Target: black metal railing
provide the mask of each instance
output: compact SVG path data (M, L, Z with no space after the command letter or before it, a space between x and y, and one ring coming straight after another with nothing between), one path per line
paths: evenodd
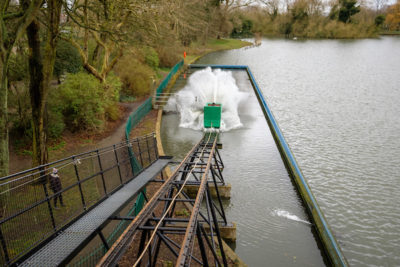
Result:
M156 160L158 156L155 135L151 134L136 139L119 143L109 147L94 150L76 155L5 177L0 178L0 265L8 265L15 262L40 244L47 241L61 230L136 176L144 169ZM53 168L57 168L62 186L55 187L50 185L50 178Z

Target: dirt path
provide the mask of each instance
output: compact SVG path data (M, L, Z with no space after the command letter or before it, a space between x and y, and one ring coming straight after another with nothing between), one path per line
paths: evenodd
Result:
M126 123L128 118L130 114L140 106L144 101L140 101L140 102L129 103L125 103L125 107L127 107L129 111L126 113L123 119L123 123L121 124L116 128L112 134L104 138L95 144L95 148L107 147L125 140L125 135Z
M130 114L142 104L144 100L140 100L133 103L120 103L120 107L122 114L120 119L114 122L107 122L106 129L103 133L95 135L90 135L86 133L74 134L67 132L63 135L61 143L66 143L63 147L53 151L50 147L49 155L50 161L67 157L76 154L98 148L105 147L121 142L125 137L125 128L126 122ZM10 145L10 160L9 173L12 174L32 167L31 155L22 155L16 151L13 146Z

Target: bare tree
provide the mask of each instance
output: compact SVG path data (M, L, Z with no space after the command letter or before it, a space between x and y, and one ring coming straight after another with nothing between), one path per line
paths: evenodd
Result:
M258 0L264 5L265 5L268 11L268 13L271 18L271 20L274 20L277 16L279 12L281 2L279 1L281 0Z
M130 41L134 42L139 40L145 36L144 32L150 33L150 28L153 32L157 32L157 26L152 19L156 20L158 1L148 1L132 0L128 1L120 0L84 0L75 3L73 6L63 5L70 19L69 26L73 27L76 31L63 35L63 38L76 47L81 57L84 68L102 82L104 82L107 76L116 64L123 54L123 50ZM89 57L89 42L90 38L96 42L96 46L92 58Z
M376 11L378 12L380 11L387 5L388 1L389 0L372 0Z

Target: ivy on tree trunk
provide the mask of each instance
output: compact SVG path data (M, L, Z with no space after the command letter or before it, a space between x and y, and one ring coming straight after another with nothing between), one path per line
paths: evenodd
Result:
M34 18L43 1L39 0L23 1L21 0L19 4L19 9L16 11L9 10L10 6L8 1L0 1L0 177L7 176L9 169L9 152L8 148L9 144L8 131L8 117L7 115L8 111L7 107L8 89L8 82L7 78L9 59L13 46L22 36L28 26Z
M30 54L29 55L30 84L29 88L32 110L32 152L33 166L42 165L48 163L47 133L46 124L46 106L47 98L53 73L56 54L56 49L58 37L62 2L61 0L52 0L47 1L46 18L47 30L45 47L43 55L41 51L39 30L40 32L40 25L37 20L32 21L27 30L28 41Z

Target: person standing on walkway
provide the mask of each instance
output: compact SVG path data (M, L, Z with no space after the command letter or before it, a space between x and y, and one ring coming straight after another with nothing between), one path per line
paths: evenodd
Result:
M63 202L62 194L60 193L59 193L62 189L61 181L59 176L58 174L58 170L55 168L53 168L52 172L50 175L50 188L53 192L55 194L54 201L54 208L57 209L58 209L57 204L58 199L59 199L60 205L64 207L65 206Z

